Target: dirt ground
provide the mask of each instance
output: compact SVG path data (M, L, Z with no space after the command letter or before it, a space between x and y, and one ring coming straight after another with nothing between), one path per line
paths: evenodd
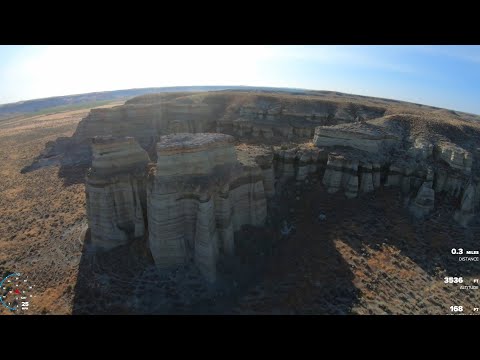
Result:
M460 284L444 284L444 277L463 277L465 285L475 285L474 280L480 278L480 264L476 262L459 262L457 256L451 254L451 249L460 247L478 251L480 240L480 222L476 221L467 231L451 220L452 210L448 208L449 199L439 199L438 208L427 221L417 223L412 220L397 189L385 189L354 199L346 199L343 194L328 194L320 183L316 182L294 191L278 201L283 209L279 213L279 219L285 218L297 228L291 235L279 240L268 259L263 273L247 295L239 299L234 311L239 313L266 314L451 314L450 306L464 306L463 314L479 314L472 310L480 305L480 290L460 290ZM320 214L326 215L324 219L319 219Z
M18 117L0 121L0 274L20 272L35 286L35 298L31 301L28 313L35 314L69 314L72 310L73 289L75 284L83 245L81 235L86 226L84 184L65 185L62 178L58 176L59 166L43 168L24 174L19 173L21 169L27 165L43 150L47 141L52 141L61 136L71 136L80 120L87 115L90 109L85 109L55 114L27 117ZM8 310L2 307L0 314L11 314ZM113 103L102 107L116 106L122 103Z

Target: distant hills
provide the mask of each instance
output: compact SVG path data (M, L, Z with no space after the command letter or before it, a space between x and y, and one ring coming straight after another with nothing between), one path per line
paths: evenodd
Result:
M54 108L59 107L59 110L63 109L67 109L81 105L93 104L105 102L126 100L136 96L150 93L173 92L187 92L233 90L288 91L293 91L297 89L277 88L242 86L178 86L174 87L163 87L130 89L99 92L44 98L17 102L0 105L0 118L4 118L24 114L40 112L46 109L55 110Z
M22 101L0 105L0 119L3 119L24 114L58 112L98 106L114 101L124 101L137 96L151 93L174 92L186 92L219 91L225 90L232 91L284 92L294 95L333 96L347 98L368 99L393 103L408 103L403 101L350 94L341 93L333 91L317 90L311 90L295 88L260 87L252 86L176 86L172 87L156 87L118 90L52 97ZM475 121L479 121L480 117L477 115L450 110L455 115L462 115ZM418 106L441 110L440 108L426 105L414 104Z

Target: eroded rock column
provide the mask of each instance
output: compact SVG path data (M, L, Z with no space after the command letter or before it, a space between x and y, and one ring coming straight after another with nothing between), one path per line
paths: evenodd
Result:
M159 268L163 268L193 260L207 280L215 282L217 260L221 254L230 255L234 253L234 234L243 224L263 225L266 217L266 200L262 169L253 162L253 166L243 164L238 161L234 145L234 138L228 135L212 133L163 135L157 145L158 162L149 177L148 188L148 206L149 244L154 261Z
M145 231L145 216L144 211L146 207L145 170L149 157L133 138L95 137L92 141L93 160L86 179L86 198L87 214L91 235L91 242L93 246L102 249L110 249L122 245L135 238L142 237Z

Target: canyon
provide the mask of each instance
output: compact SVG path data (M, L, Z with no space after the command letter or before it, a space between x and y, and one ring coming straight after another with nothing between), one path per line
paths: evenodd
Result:
M265 92L218 91L205 93L168 93L143 95L127 101L124 105L93 110L79 122L74 134L47 143L43 152L21 171L27 173L52 165L59 165L68 178L68 168L85 169L84 175L88 226L85 241L88 253L112 256L131 246L140 246L140 253L160 270L193 265L208 283L222 282L219 268L243 251L240 239L248 229L270 229L283 239L304 231L292 219L295 205L285 208L284 204L301 203L313 193L325 199L355 201L392 192L400 196L400 201L391 202L407 214L412 225L427 222L439 211L445 209L459 226L465 229L476 225L480 208L480 122L470 116L420 105L328 93L301 95ZM316 221L325 221L334 214L321 213Z

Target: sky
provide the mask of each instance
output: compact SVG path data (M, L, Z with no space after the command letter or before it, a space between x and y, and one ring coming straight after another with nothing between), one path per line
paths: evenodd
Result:
M273 46L250 45L212 46L197 45L193 46L103 46L99 45L89 46L10 46L0 45L0 104L31 99L91 92L148 87L208 85L237 85L302 88L316 90L328 90L407 101L472 113L480 114L480 46L412 46L402 45L366 46L362 45L348 46L305 46L301 45Z

